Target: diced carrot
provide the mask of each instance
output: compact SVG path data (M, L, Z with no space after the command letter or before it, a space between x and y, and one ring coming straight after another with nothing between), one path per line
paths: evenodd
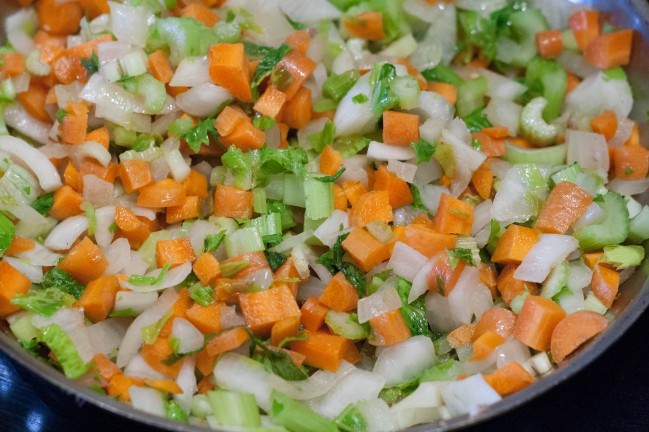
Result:
M137 201L138 206L149 208L163 208L181 205L184 201L186 194L183 185L171 179L164 179L151 184L150 184L139 189L139 193Z
M382 262L390 258L391 254L391 244L387 243L383 243L373 236L362 227L355 227L342 243L343 248L350 256L355 264L359 266L363 271L367 272Z
M219 261L210 252L206 252L197 258L193 265L193 271L203 285L209 285L211 281L220 276L221 273Z
M393 218L393 214L392 207L389 200L389 193L386 191L370 191L360 196L356 202L352 206L352 210L350 218L353 226L363 227L368 224L375 221L381 221L387 223L392 222Z
M12 299L15 295L27 293L32 285L31 281L7 262L3 260L4 261L0 261L0 316L5 317L22 309L18 306L11 304Z
M649 171L649 150L641 146L625 146L619 147L615 147L611 149L613 172L615 178L627 180L638 180L646 178Z
M167 208L166 215L166 224L174 224L183 221L197 218L199 214L200 199L196 196L187 196L181 205Z
M509 135L509 130L505 127L489 127L481 130L482 133L484 133L490 137L497 140L507 138Z
M476 325L474 324L464 324L449 332L446 338L451 347L456 348L470 344L472 340L473 335Z
M569 72L568 71L567 76L566 95L570 93L581 83L581 79L574 74L573 74Z
M144 187L152 183L153 179L149 163L147 161L138 159L122 161L119 166L119 176L126 192L131 193Z
M287 349L282 349L282 351L286 353L290 358L291 360L295 365L300 367L303 366L305 359L306 361L306 356L300 353Z
M593 270L593 276L591 286L592 291L601 303L608 308L611 307L619 291L620 280L620 276L618 272L602 264L597 264Z
M288 287L294 297L297 295L298 286L299 282L289 282L289 280L301 280L300 276L294 264L294 261L292 257L288 257L288 259L274 272L273 277L273 282L270 287L274 287L282 284Z
M263 252L252 252L236 257L229 258L222 261L222 265L232 262L246 261L250 264L234 276L234 279L242 280L245 279L252 274L260 270L265 268L269 268L269 265Z
M175 381L167 379L155 379L145 378L144 383L146 386L165 393L176 394L182 393L182 390ZM182 361L177 362L182 364Z
M182 362L176 362L172 364L167 364L166 359L173 355L173 352L168 338L160 336L152 343L143 345L140 354L149 366L158 372L164 375L175 378L178 374L182 366Z
M87 237L85 237L68 251L68 253L59 264L60 268L68 273L80 282L86 284L100 277L104 272L108 265L108 263L100 248Z
M320 303L316 297L310 296L303 304L301 310L301 320L305 329L314 332L320 329L324 323L325 318L328 310L325 306Z
M480 144L481 151L488 157L493 158L497 157L501 157L505 155L505 143L504 139L499 138L495 138L491 136L484 130L472 134L473 139L477 139Z
M383 24L383 14L380 12L368 11L349 18L345 18L342 23L345 30L350 36L367 40L378 41L385 38L385 34Z
M96 50L99 43L112 41L112 36L108 34L104 34L90 41L65 49L62 53L58 53L52 60L53 74L58 81L64 84L68 84L78 80L84 82L88 79L88 73L85 67L82 65L81 60L90 58ZM68 3L72 5L77 3Z
M78 163L79 173L81 177L88 175L93 175L109 183L114 183L119 170L118 164L112 162L106 167L105 167L93 159L89 158L84 158Z
M65 109L67 113L64 118L60 126L61 139L64 143L73 144L82 144L85 140L88 123L88 118L89 108L84 102L80 101L78 102L69 102Z
M372 344L378 346L388 346L396 344L407 339L411 336L410 331L399 309L396 309L371 318L369 322L372 330Z
M212 27L219 21L219 17L210 8L199 2L197 3L190 3L182 9L181 14L182 17L188 17L193 18L208 27Z
M638 124L634 122L634 125L632 129L631 135L625 143L624 145L628 147L636 147L641 145L640 140L640 135L639 128Z
M164 51L158 50L148 55L149 69L152 76L156 79L164 84L168 84L173 76L173 71L171 67L167 56Z
M586 342L607 328L608 324L608 320L600 314L590 311L583 310L572 313L561 320L554 329L551 340L550 348L553 360L558 363L562 362L571 354Z
M341 185L335 184L333 185L334 199L334 208L343 211L347 211L348 206L348 202L343 189Z
M141 220L129 209L121 207L117 207L115 211L115 222L120 234L128 240L130 245L134 249L138 249L149 236L151 231L148 225Z
M488 332L493 332L501 337L501 338L506 339L512 334L516 319L515 315L508 309L501 307L493 307L484 313L476 325L473 335L473 339L475 340Z
M52 207L50 210L50 215L56 219L62 220L82 213L81 205L83 201L83 197L69 186L64 185L56 191L54 195L54 199Z
M540 32L536 34L536 46L540 56L545 59L556 58L563 52L563 35L561 30L550 30L548 31Z
M25 59L24 55L18 52L10 52L3 54L2 72L10 77L16 76L22 74L25 70Z
M281 77L276 84L281 91L285 92L288 101L290 101L298 95L298 90L302 92L306 90L303 86L308 77L312 74L316 67L316 63L312 61L309 57L297 50L293 50L279 62L275 68L274 72L277 76ZM311 95L309 90L309 102L308 106L311 107Z
M366 193L367 193L367 188L361 183L357 181L344 181L342 184L343 191L347 200L351 206L357 203L360 197Z
M212 375L217 358L208 354L205 348L196 354L196 369L205 377Z
M210 334L219 332L222 328L221 321L221 311L222 305L219 303L215 303L205 306L200 305L196 303L185 312L185 317L198 329L205 334Z
M495 267L495 265L482 262L478 264L480 282L486 286L491 291L492 297L496 297L497 293L497 277Z
M591 9L581 9L572 14L569 19L568 24L574 35L580 50L585 51L590 44L599 36L600 32L599 12Z
M32 240L18 235L15 235L12 240L10 245L4 253L8 256L15 256L24 252L34 249L36 243Z
M113 307L116 294L120 287L116 276L104 276L89 282L79 300L77 305L83 308L86 316L95 322L101 321L107 318Z
M97 143L101 145L107 150L109 149L110 140L108 128L106 127L100 127L86 134L85 141L92 141Z
M584 52L584 59L590 64L603 69L626 65L630 63L633 37L633 30L627 29L602 34L592 41L587 47Z
M279 346L286 338L297 335L300 327L300 317L292 317L286 318L277 322L272 326L271 333L271 344L275 346Z
M533 383L534 383L535 379L531 374L516 361L512 361L494 372L483 376L485 380L497 393L503 397L521 390Z
M270 85L258 100L253 107L255 111L265 116L275 119L282 109L287 99L286 94L275 87Z
M221 137L221 142L226 145L233 145L240 149L245 151L258 149L264 146L266 136L264 132L254 126L250 119L247 120L238 124L232 133Z
M291 350L304 355L306 364L318 368L333 372L337 370L341 362L350 353L357 350L351 341L340 336L332 335L327 333L307 330L305 333L307 339L303 341L296 341L291 343Z
M352 284L348 282L343 273L339 272L331 279L320 296L319 301L330 309L341 312L350 312L355 310L359 299L357 290Z
M104 384L104 385L108 383L110 379L117 375L122 373L120 368L105 355L103 354L96 354L92 360L92 366L99 376Z
M469 204L450 195L446 194L442 194L437 212L434 217L433 222L435 229L439 232L447 234L451 234L470 235L473 222L473 207Z
M483 360L491 354L495 348L504 342L504 338L494 331L488 329L479 336L474 339L472 347L473 349L473 354L470 360Z
M607 141L611 140L614 136L617 130L618 125L616 112L611 111L606 111L592 118L591 123L591 127L594 132L604 135Z
M27 91L17 94L16 98L29 114L33 117L45 123L51 123L52 121L45 107L46 103L47 89L42 85L35 82L31 81Z
M281 286L263 291L241 294L239 300L241 309L247 324L255 333L262 334L268 334L274 324L282 319L301 316L300 310L292 294L288 288Z
M112 397L117 397L119 400L127 402L130 401L130 396L129 391L130 387L135 386L139 386L143 385L143 381L141 379L127 376L120 372L112 377L109 381L106 390L107 394Z
M427 281L429 290L432 292L439 292L446 296L450 294L456 285L466 265L464 261L460 261L453 267L451 264L448 253L446 252L440 254L434 262Z
M204 395L211 391L215 388L215 386L213 382L213 377L210 369L210 372L202 377L197 385L197 390L198 394L200 394Z
M252 96L250 85L250 78L248 62L245 56L244 47L243 43L222 43L211 46L208 52L209 72L213 82L222 87L227 88L234 97L244 102L251 102Z
M401 146L410 146L410 144L419 140L419 115L392 111L385 111L383 114L383 139L386 144Z
M156 262L159 268L168 264L173 267L188 262L193 262L196 258L190 241L186 238L179 238L181 239L165 240L159 240L156 244Z
M519 280L514 278L514 274L517 268L517 264L507 264L501 271L497 280L497 289L506 305L510 305L513 300L519 295L527 292L531 294L536 294L539 288L534 284Z
M497 246L492 255L492 262L501 264L514 263L520 263L525 257L530 250L539 240L539 233L534 229L514 224L510 224L507 228L499 240Z
M68 162L64 171L63 178L64 176L64 184L69 186L73 189L78 192L82 192L83 188L83 181L81 175L77 169L72 162Z
M426 257L431 258L446 249L450 249L456 246L456 235L442 234L437 232L426 225L413 223L404 227L403 233L398 240L415 249Z
M554 187L545 202L543 208L538 217L536 222L535 227L540 230L547 233L557 233L561 234L566 233L571 226L585 213L588 207L592 202L592 196L574 183L570 182L561 182ZM649 155L646 160L649 167Z
M240 108L227 105L216 118L214 122L214 126L221 137L231 135L239 125L244 122L250 121L246 114Z
M299 30L292 33L287 37L285 43L294 49L298 51L304 55L306 55L310 44L310 35L308 30Z
M525 301L515 323L513 335L521 342L533 349L540 351L544 351L549 350L552 333L556 326L566 315L563 309L556 303L544 297L529 295Z
M480 197L485 200L490 198L492 190L494 179L494 174L489 165L489 161L485 161L474 173L471 180L471 183Z
M389 196L390 205L394 208L399 208L413 203L413 199L409 184L393 173L388 170L385 165L381 165L375 172L373 187L375 191L386 191Z
M93 19L100 15L104 14L108 14L110 11L108 3L108 0L78 0L85 14L89 19Z
M440 82L430 82L427 86L428 90L436 93L444 97L450 106L455 106L458 96L458 91L456 85Z
M515 138L511 138L508 140L510 144L514 145L521 148L531 148L534 146L528 140L522 137L513 137Z
M582 257L585 264L592 270L594 269L596 265L600 262L603 257L603 252L593 252L589 253L584 253Z
M187 195L191 195L196 196L200 198L208 198L208 184L207 177L199 172L195 170L191 170L189 176L183 181L183 185L185 189Z
M207 353L211 356L217 356L223 353L237 349L249 339L249 335L243 327L238 327L226 330L216 336L209 341L206 347Z
M321 154L320 159L320 173L331 176L335 175L340 169L342 166L343 158L340 152L336 150L330 145L326 145Z
M252 193L233 187L219 184L216 187L214 194L214 215L219 216L235 218L250 218L252 215Z
M295 95L285 104L281 116L282 121L287 124L290 128L299 129L304 128L311 120L312 114L312 95L310 90L305 87L302 87L297 90Z

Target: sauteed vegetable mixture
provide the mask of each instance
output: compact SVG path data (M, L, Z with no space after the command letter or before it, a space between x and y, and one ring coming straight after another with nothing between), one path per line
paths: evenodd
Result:
M127 0L121 3L103 0L20 0L24 7L6 20L7 42L0 50L0 174L0 313L22 346L71 378L146 412L180 421L240 431L389 431L478 411L533 383L606 328L620 285L644 259L643 242L649 238L649 209L632 197L648 190L649 152L641 145L638 125L629 118L634 98L623 67L630 62L633 31L612 26L596 10L574 9L559 13L555 2L524 3L501 0Z

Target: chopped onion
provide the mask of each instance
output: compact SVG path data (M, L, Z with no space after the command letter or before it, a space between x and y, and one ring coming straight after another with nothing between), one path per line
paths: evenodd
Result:
M161 146L165 159L173 177L178 182L182 182L188 177L191 171L191 168L179 150L180 144L179 139L171 137L166 140Z
M145 387L139 387L134 385L129 388L128 392L131 400L131 404L134 408L147 413L159 416L165 416L165 408L162 395L159 391Z
M104 274L113 275L120 273L129 263L131 258L131 250L129 242L126 238L119 238L112 243L109 247L107 247L104 254L109 264Z
M102 165L102 166L107 167L111 160L111 156L109 152L100 144L96 142L92 141L87 141L80 145L74 145L74 152L76 156L83 157L88 157L94 159Z
M186 354L202 349L204 342L204 335L190 322L183 318L178 317L173 320L172 327L172 337L176 338L179 341L177 353L181 354Z
M83 176L83 194L84 200L89 202L94 206L102 207L105 206L109 206L113 201L114 185L92 174Z
M590 169L596 171L602 178L607 179L610 164L608 146L606 141L602 134L572 130L566 130L567 156L567 164L578 163L583 169Z
M38 328L43 328L51 324L57 324L63 328L74 344L81 359L87 363L93 358L96 352L89 338L88 330L85 326L85 318L82 309L76 308L61 308L52 317L47 317L40 315L35 315L32 319L32 324Z
M188 231L187 236L192 244L192 247L197 255L203 252L204 248L204 242L207 235L211 235L216 234L221 230L213 224L207 221L202 220L198 220L192 224Z
M463 192L469 184L474 173L482 164L485 161L486 157L483 153L474 149L448 130L442 131L442 141L452 147L455 160L456 172L455 177L449 188L452 195L457 196Z
M607 186L608 189L627 196L642 194L649 189L649 178L645 178L637 180L629 180L615 179L608 183Z
M427 292L429 288L428 285L428 279L433 268L435 264L439 258L439 254L430 259L419 269L412 282L412 286L408 298L408 302L411 303Z
M144 292L120 291L115 295L115 303L114 310L117 311L132 310L137 315L141 313L155 303L158 298L157 292Z
M30 250L22 252L16 255L19 259L27 260L30 265L51 267L56 266L61 258L61 255L53 252L39 243L34 242L34 247Z
M491 200L487 199L476 206L474 209L472 232L474 235L480 231L486 226L490 223L491 217L491 208L493 204Z
M66 107L68 103L75 102L80 100L80 94L83 88L83 84L78 81L74 81L73 83L67 84L60 84L54 86L54 92L57 99L57 103L60 108ZM102 44L98 45L101 46Z
M183 363L176 378L177 385L182 389L182 393L173 395L174 400L179 404L184 411L189 412L191 411L191 407L194 394L197 389L197 384L195 371L196 361L193 357L187 357L182 360Z
M439 203L443 194L450 194L450 191L445 187L437 185L424 185L420 190L420 197L425 207L432 213L436 213L439 206Z
M382 143L373 140L369 145L367 152L367 157L371 159L387 161L392 160L409 160L414 158L415 156L414 150L409 147L395 146Z
M400 276L409 281L412 281L419 270L426 262L427 258L416 250L402 242L397 241L393 249L392 255L388 263L388 268L392 268L396 275Z
M149 265L144 259L142 255L139 251L132 251L130 261L128 265L124 268L122 272L127 276L134 275L140 275L144 273L148 269Z
M487 287L480 282L480 273L477 267L467 266L460 276L454 288L448 296L448 302L451 315L455 321L465 324L471 323L474 317L478 320L481 318L482 314L493 306L493 301L491 293Z
M276 375L270 375L267 380L270 385L277 390L296 400L311 400L317 398L326 394L343 379L348 375L355 371L355 367L346 361L342 361L335 372L331 372L324 370L319 370L305 380L299 381L286 381Z
M369 296L362 298L358 301L357 311L359 323L364 323L375 317L382 315L385 313L401 308L401 300L395 288L393 279L391 284L386 283L385 285L388 285Z
M232 306L228 306L222 305L220 309L220 323L222 328L226 329L240 326L245 325L245 321L241 315L236 312L236 307Z
M522 111L522 106L509 100L497 98L492 98L485 109L485 113L492 124L497 127L507 127L510 136L516 136L518 132L520 116Z
M281 382L283 381L280 377L273 375L268 372L257 362L252 359L242 355L233 353L227 353L219 357L213 372L215 384L219 387L229 390L250 393L254 394L257 404L263 409L269 413L271 405L271 395L273 388L270 382L271 376Z
M150 165L152 176L156 182L167 178L170 172L170 168L165 157L160 157L153 160Z
M617 126L615 134L608 143L609 147L620 147L624 145L627 141L631 135L635 124L632 120L626 118L624 119L618 120Z
M378 356L373 368L373 372L383 377L385 381L386 386L392 386L406 382L417 376L426 369L433 365L435 361L435 350L431 339L425 336L414 336L400 343L383 348Z
M311 0L306 8L302 0L279 0L278 4L280 8L291 20L302 23L311 24L316 24L322 21L329 21L337 19L341 17L341 12L327 0Z
M88 227L88 219L83 215L78 215L67 218L54 227L45 240L44 245L49 248L55 250L68 250L83 233L87 231Z
M5 257L4 260L18 271L33 283L41 283L43 280L43 274L42 267L31 264L24 261L20 259L12 257Z
M151 125L151 133L155 135L163 135L167 132L170 125L183 114L179 111L175 111L158 117Z
M368 400L377 398L385 383L385 378L381 375L360 369L354 369L344 377L332 388L326 393L320 397L308 401L308 405L315 411L328 418L334 418L344 410L348 405L353 404L361 400Z
M129 43L141 47L145 47L149 31L148 20L150 12L145 7L136 7L124 4L109 1L110 13L111 31L118 41Z
M96 227L95 234L95 239L98 246L105 248L111 244L114 234L109 227L114 223L115 215L115 206L105 206L107 207L102 207L95 210Z
M589 76L585 79L572 91L567 95L565 110L569 113L587 117L594 116L606 111L614 111L619 119L627 118L632 110L633 104L633 96L629 83L625 80L607 80L603 72L597 72Z
M277 1L257 0L247 0L245 9L252 15L251 20L256 24L253 28L246 31L246 37L257 44L275 47L281 45L294 30L290 23L280 9Z
M201 57L186 57L181 61L169 83L169 86L174 87L194 87L202 84L211 82L208 66L207 56L203 56Z
M4 109L4 118L7 125L26 136L43 145L48 143L48 138L51 126L48 124L34 118L19 104L12 104Z
M159 283L151 285L138 285L132 284L127 280L120 280L120 285L124 288L139 292L143 292L158 291L176 286L183 282L192 271L192 267L191 263L186 262L175 267L168 271ZM162 271L162 269L156 269L146 274L146 277L156 278Z
M321 243L329 247L333 246L339 236L349 228L349 218L348 213L340 210L334 210L330 216L315 230L314 235Z
M416 164L400 162L395 160L389 160L387 166L388 170L404 181L408 183L413 183L416 175L418 166Z
M409 33L404 36L398 39L393 42L379 53L380 56L388 57L396 59L397 58L405 58L410 56L417 50L418 46L417 42L412 35Z
M495 350L497 366L499 369L511 362L517 362L522 364L528 360L531 356L529 348L516 339L512 337L499 346Z
M271 269L267 267L264 267L249 274L245 277L245 281L248 282L262 290L265 290L269 288L273 281L273 274Z
M360 94L370 97L372 91L369 80L369 74L364 74L348 92L339 103L334 119L336 136L346 136L370 132L374 127L378 119L373 112L370 103L359 104L354 102L353 98Z
M452 415L459 415L464 414L475 415L483 408L497 402L502 399L495 390L486 382L481 374L476 374L462 380L454 381L445 384L441 389L442 398Z
M500 186L494 198L491 210L492 217L498 221L507 224L514 222L525 222L533 216L536 210L532 202L527 199L528 187L523 180L523 169L519 166L513 166L502 179Z
M102 66L109 62L118 60L133 51L135 48L131 43L123 41L112 41L108 42L102 42L97 45L97 54L100 66Z
M393 211L394 219L394 226L404 226L410 224L414 220L417 215L422 214L423 211L415 208L411 206L404 206Z
M392 406L391 411L392 416L399 430L421 423L428 423L436 420L441 416L440 412L437 408L442 404L440 388L441 384L433 382L422 382L413 393Z
M573 225L573 229L577 230L586 226L590 225L595 224L603 220L605 216L604 210L596 203L591 203L586 210L582 216Z
M147 326L159 321L169 310L178 298L178 293L173 289L166 289L154 304L139 315L130 325L120 345L116 361L117 367L124 367L137 353L143 343L142 329Z
M492 158L488 160L489 166L497 178L501 179L505 178L505 177L512 166L510 163L500 159Z
M38 26L38 20L35 12L33 8L24 8L26 9L21 9L7 17L5 21L5 26L7 38L12 47L22 54L27 55L34 49L34 43L27 31L27 29L36 29Z
M328 282L323 279L322 280L316 277L311 277L300 285L300 289L298 291L298 299L303 302L307 300L311 296L319 297L324 290Z
M39 151L23 140L9 135L0 136L0 151L4 151L22 162L27 167L28 167L37 178L41 187L44 191L50 192L55 190L62 186L60 175L50 160Z
M363 400L358 402L355 406L362 414L366 422L368 432L373 432L388 431L396 429L398 428L394 424L394 417L390 409L385 401L379 398L371 400Z
M357 181L367 187L368 183L368 175L365 169L368 165L368 158L364 155L355 155L343 160L343 166L345 169L340 178L343 181Z
M551 270L564 260L571 253L578 248L579 244L573 236L554 234L543 234L538 241L527 254L519 266L514 274L515 279L531 282L541 283L546 279Z
M132 358L126 366L123 372L129 376L131 376L142 379L146 379L159 380L166 379L166 376L152 368L140 354L138 354Z
M184 111L194 116L201 117L206 117L215 113L217 109L227 101L232 99L232 95L225 89L210 83L203 83L181 94L176 97L176 104Z
M577 51L571 50L563 50L557 61L560 65L570 72L583 79L591 76L597 73L598 71L596 67L590 64L585 60L584 56ZM560 3L559 1L554 3Z
M426 317L430 325L433 330L446 333L458 327L461 323L456 320L451 313L448 298L434 292L429 292L426 297Z
M111 355L119 346L128 326L128 321L123 319L109 318L89 326L87 330L89 338L96 352L107 355Z
M448 119L438 118L429 118L420 125L419 130L420 137L429 142L436 142L440 138L442 131L448 122Z
M307 230L299 234L292 236L288 236L279 244L270 249L275 252L283 253L287 252L292 249L296 246L305 242L313 236L313 231Z
M493 99L495 98L499 99L512 101L517 99L528 90L526 86L508 77L498 74L487 69L478 69L473 71L486 78L488 84L487 91L487 96Z

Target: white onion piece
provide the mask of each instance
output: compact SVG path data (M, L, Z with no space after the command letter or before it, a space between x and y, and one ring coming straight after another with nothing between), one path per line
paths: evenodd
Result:
M136 206L130 206L130 209L135 215L143 217L151 221L155 220L156 218L156 212L150 209Z
M349 228L349 217L348 213L340 210L334 210L330 216L315 230L314 235L323 244L329 247L332 247L339 236Z
M119 41L129 43L141 47L145 46L149 31L148 18L150 13L145 7L135 7L127 4L123 4L112 2L108 2L110 9L110 13L111 31Z
M386 386L391 386L405 382L417 376L426 369L434 364L435 360L435 350L431 339L424 336L415 336L397 344L386 347L382 349L373 367L373 372L384 377Z
M303 7L305 6L302 0L279 0L279 6L282 11L283 12L294 21L310 24L311 23L315 24L323 20L334 20L341 17L341 12L334 6L326 0L314 0L310 1L308 7Z
M8 41L17 51L27 56L34 48L34 43L32 39L28 34L26 29L37 28L38 20L35 12L33 8L27 8L25 9L21 9L6 18L5 23L5 27Z
M309 261L309 266L314 272L319 280L327 285L333 276L329 270L323 265L316 262L316 258L311 255L307 257Z
M586 78L597 73L598 71L596 67L590 64L585 60L584 56L577 51L571 50L564 50L557 59L558 63L567 70L581 78ZM559 1L554 3L560 3Z
M437 420L441 415L439 410L437 409L442 403L440 388L441 384L433 382L422 382L413 393L392 406L391 411L392 416L399 430L421 423L428 423Z
M81 157L88 157L94 159L98 162L105 167L109 164L111 160L111 156L109 152L100 144L96 142L92 141L87 141L82 144L74 146L75 154Z
M100 65L104 65L109 62L114 60L118 60L128 54L136 48L129 43L124 41L111 41L109 42L103 42L97 45L97 54Z
M200 57L187 57L182 60L178 66L169 84L172 87L194 87L211 81L209 72L207 56Z
M12 84L13 84L14 90L17 94L22 93L28 90L30 82L30 76L28 72L24 72L20 74L11 78Z
M426 185L432 182L441 178L443 174L443 171L440 165L435 159L431 159L430 161L417 165L417 169L414 181L412 182L418 185Z
M567 95L566 100L565 111L578 115L588 117L596 115L606 111L614 111L618 119L627 118L632 110L633 104L633 96L629 83L625 80L607 80L603 72L597 72L589 76L585 79L571 92Z
M474 218L472 228L472 234L475 234L480 231L486 226L490 223L491 217L491 208L493 204L490 199L484 201L477 205L474 209Z
M567 164L578 163L582 168L595 170L603 179L607 178L610 165L608 147L607 143L603 135L595 133L572 130L566 130L567 157Z
M422 91L419 100L419 107L415 110L412 111L419 115L420 115L425 124L432 121L440 125L439 132L440 133L446 123L452 119L453 113L453 109L442 95L431 91Z
M578 248L579 244L573 236L554 234L543 234L538 241L527 254L514 274L514 277L519 280L539 283L544 281L547 277L551 270L564 260L571 253Z
M448 130L442 131L442 141L452 147L456 165L456 174L450 187L451 195L458 196L463 192L469 184L474 173L482 164L485 161L486 157L483 153L476 150L460 139L457 135L452 133Z
M218 359L213 372L215 384L219 387L229 390L250 393L254 394L257 403L260 407L268 412L271 406L271 393L273 388L270 383L271 376L279 381L284 381L279 377L271 374L265 371L258 362L239 354L231 353L226 353Z
M193 396L197 389L197 384L196 380L195 367L196 362L194 357L187 357L183 359L183 363L177 376L176 381L177 385L181 388L182 393L173 395L174 400L181 406L185 412L190 412L192 403Z
M144 387L131 386L128 391L131 400L131 404L134 408L147 413L159 416L164 416L165 410L162 394L158 391L150 388Z
M490 121L494 126L507 128L510 136L516 136L518 132L519 123L522 106L509 100L497 98L492 98L485 109L485 113Z
M67 218L54 227L45 240L44 245L49 248L55 250L68 250L74 243L88 228L88 221L84 214Z
M48 124L34 118L19 104L12 104L5 109L4 114L4 118L7 125L26 136L43 145L48 143L48 138L51 126Z
M427 258L416 250L402 242L397 241L393 249L392 255L388 263L388 268L393 269L395 274L402 277L408 281L412 281L419 270L426 262Z
M497 178L502 179L506 176L508 171L512 168L512 164L503 160L499 159L492 158L488 160L489 166Z
M530 350L528 347L516 339L512 337L494 349L497 360L496 362L498 369L514 361L522 364L531 357Z
M178 354L184 354L193 352L202 349L204 342L204 335L191 323L185 319L178 317L173 320L172 327L172 337L176 337L179 342L178 349Z
M379 432L396 430L397 428L394 422L394 417L390 409L385 401L379 398L371 400L364 400L360 401L356 404L356 408L361 412L366 421L368 432Z
M355 155L343 160L343 166L345 169L340 178L343 181L357 181L367 188L368 185L368 175L366 169L369 163L367 156L363 155Z
M271 268L265 267L249 274L246 276L245 280L255 286L259 287L259 289L264 290L268 289L272 283L273 279L273 274Z
M220 323L222 328L226 329L240 326L245 325L245 321L241 315L236 312L236 307L230 306L222 305L220 309Z
M608 183L607 186L608 189L627 196L642 194L649 189L649 178L645 178L637 180L629 180L615 179Z
M477 374L461 380L450 382L444 385L441 391L443 399L448 409L452 415L459 415L464 414L475 415L484 407L498 402L501 398L495 390L488 385L481 374Z
M203 83L181 94L176 97L176 104L184 111L194 116L203 117L210 116L222 105L233 96L225 89L210 83Z
M73 83L67 84L60 84L54 86L54 90L56 97L58 106L62 108L66 107L68 103L72 102L76 102L80 100L79 94L83 88L83 84L78 81L74 81ZM99 47L102 45L104 44L100 44Z
M413 183L416 175L418 166L416 164L400 162L395 160L389 160L387 166L388 170L404 181L408 183Z
M299 234L292 236L287 237L279 244L270 249L275 252L283 253L287 252L292 249L296 246L303 243L313 236L313 231L307 230Z
M4 260L13 267L20 273L28 279L33 283L41 283L43 280L43 271L41 266L37 266L26 262L20 259L12 257L5 257Z
M357 134L363 134L371 131L377 122L377 118L373 112L370 103L358 104L353 101L354 97L360 94L370 97L372 91L369 80L369 74L364 74L355 84L342 99L337 108L334 120L336 136L347 136Z
M112 243L105 251L105 255L106 259L109 264L104 274L113 275L117 274L127 266L131 258L131 250L129 242L126 238L119 238Z
M103 248L107 247L111 244L114 234L109 227L114 223L115 213L115 207L111 206L107 206L96 209L95 213L96 225L95 238L97 245Z
M371 319L397 309L401 308L401 301L393 283L391 285L381 289L369 296L360 299L357 306L358 320L360 324L367 322Z
M488 84L487 91L487 95L491 98L497 98L512 101L516 99L527 91L527 87L517 81L503 75L498 74L487 69L477 69L475 72L486 78Z
M149 268L149 264L145 261L142 255L139 251L132 251L130 261L126 267L121 272L128 276L133 275L140 275L144 273Z
M170 172L170 168L166 160L163 156L152 161L150 165L152 176L156 182L167 178Z
M70 145L59 144L51 142L39 148L40 152L50 159L53 158L59 159L67 157L71 155Z
M9 135L0 136L0 150L9 154L13 157L19 160L27 167L28 167L37 178L42 189L46 192L50 192L57 189L62 185L59 173L49 159L39 151L23 140Z
M297 272L300 279L305 279L310 276L309 264L309 260L307 255L311 255L311 253L307 253L307 250L311 250L304 243L300 243L293 248L290 253L290 257L292 258L293 264Z
M328 418L334 418L339 414L349 405L362 400L376 399L385 384L385 378L381 375L360 369L354 369L337 383L332 389L322 396L316 399L309 400L308 405L315 411Z
M157 117L155 121L151 125L151 133L155 135L163 135L167 132L170 125L183 114L179 111L171 112L167 114Z
M408 302L411 303L417 299L428 291L428 279L433 268L433 267L439 258L439 255L436 255L426 262L419 270L412 281L412 285L411 289L409 293Z
M84 200L95 206L101 207L110 205L113 201L114 185L94 175L83 175L83 194Z
M166 379L167 377L154 369L148 364L140 354L135 355L125 367L124 372L126 375L131 376L142 379L146 379L159 380Z
M467 266L460 276L454 288L448 296L449 308L451 314L455 320L464 324L468 324L472 322L474 316L478 321L483 313L493 306L493 301L490 290L480 282L480 275L479 270L475 267Z
M454 318L451 312L448 298L443 296L438 293L431 292L426 295L426 317L432 329L438 331L446 333L458 327L461 323Z
M523 179L523 172L521 166L515 166L508 170L505 176L500 183L500 187L495 195L491 209L492 218L500 222L507 224L514 222L525 222L531 218L535 212L535 208L530 201L526 199L528 188Z
M307 379L300 381L286 381L276 375L269 375L267 381L272 387L292 398L296 400L308 400L317 398L327 393L349 374L356 370L354 366L343 360L336 372L331 372L324 370L320 370L316 372Z
M137 315L141 313L155 303L158 298L157 292L145 292L123 291L118 291L115 297L115 301L114 310L117 311L132 310Z
M204 241L207 235L216 234L221 230L213 224L203 220L199 220L194 222L189 229L187 236L191 243L192 243L192 247L197 255L201 253L204 249Z
M313 296L318 297L322 294L328 282L323 279L319 279L318 277L310 277L304 282L300 285L300 289L298 291L298 299L302 302L306 301L309 297Z
M400 160L400 161L413 159L415 156L414 150L409 147L396 146L382 143L373 140L369 145L367 152L367 157L371 159L384 161L395 160Z
M246 9L252 16L250 21L256 24L255 28L246 31L246 38L250 38L252 42L259 44L273 47L278 46L285 41L286 37L295 30L280 9L277 1L257 0L247 0L245 4Z
M425 207L432 213L436 213L439 206L439 203L443 194L450 194L450 191L445 187L437 185L424 185L420 190L420 197Z
M185 280L192 270L192 266L191 263L186 262L175 267L169 270L160 282L160 283L153 285L135 285L128 282L128 280L120 280L120 284L123 288L138 292L143 292L158 291L179 285L183 281ZM156 269L146 274L146 276L155 278L161 273L162 269Z
M416 216L422 213L422 210L413 208L412 206L404 206L393 211L394 221L394 226L404 226L410 224L414 220Z
M166 162L170 169L173 178L178 182L182 182L189 176L191 169L189 165L185 160L179 149L180 145L179 139L171 137L164 142L161 146Z
M596 203L591 203L588 207L584 213L573 225L573 229L577 230L586 226L594 224L599 222L603 220L605 216L604 210Z
M96 323L87 327L88 336L96 352L109 355L116 350L119 346L128 326L128 321L123 319L111 318Z
M630 137L633 130L635 123L631 120L626 118L624 119L618 120L618 122L615 134L608 143L609 147L619 147L623 146Z
M56 266L61 258L61 254L55 253L50 250L39 243L34 242L34 247L30 250L19 253L17 257L21 259L26 260L31 264L37 266L45 266L49 267Z
M38 328L43 328L51 324L57 324L63 328L75 346L79 355L84 362L89 362L94 356L96 352L90 340L87 329L84 322L85 318L83 311L78 308L61 308L53 316L47 317L39 315L35 315L32 319L32 324Z

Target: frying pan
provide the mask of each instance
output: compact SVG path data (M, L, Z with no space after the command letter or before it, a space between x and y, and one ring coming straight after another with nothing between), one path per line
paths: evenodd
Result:
M615 318L607 330L586 346L559 368L527 388L489 407L472 417L466 415L430 424L419 425L408 429L413 432L424 432L456 430L483 422L512 410L530 401L550 389L561 384L589 364L617 340L649 306L649 263L645 262L631 278L622 285L619 296L610 312ZM568 10L588 5L601 11L609 23L623 27L635 28L633 58L628 73L636 101L632 117L640 123L642 142L649 142L649 128L646 122L646 114L649 108L649 4L644 0L542 0L537 2L551 18L553 14L548 12L555 8ZM61 373L31 355L16 342L5 323L0 323L0 350L29 372L60 391L83 403L89 403L114 414L161 430L184 432L205 431L209 429L179 423L142 412L106 396L101 395L78 383L68 379ZM4 18L18 8L12 0L0 0L0 38L4 37ZM638 198L641 203L649 203L649 192Z

